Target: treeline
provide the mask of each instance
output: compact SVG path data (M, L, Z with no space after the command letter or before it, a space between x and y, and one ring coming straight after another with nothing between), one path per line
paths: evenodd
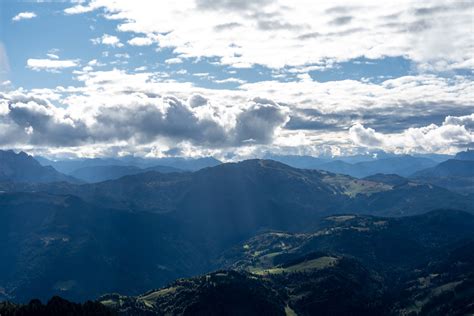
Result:
M36 299L31 300L28 304L16 304L9 302L0 302L0 315L5 316L82 316L90 315L97 316L111 316L116 314L99 302L88 301L84 303L74 303L57 296L53 296L45 305L40 300Z

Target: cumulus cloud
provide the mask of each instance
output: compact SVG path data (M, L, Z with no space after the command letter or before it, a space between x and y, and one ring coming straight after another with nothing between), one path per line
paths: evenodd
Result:
M259 144L271 143L277 131L287 122L287 109L277 104L262 104L252 101L244 109L222 112L221 108L212 106L204 96L197 94L192 94L186 102L177 97L169 95L160 95L133 89L133 76L131 81L125 80L121 89L106 93L89 91L89 93L105 94L103 99L94 98L96 103L84 102L82 97L64 99L69 105L63 108L56 107L48 100L39 95L40 91L28 95L18 91L5 95L0 95L1 104L0 123L8 126L0 143L8 141L8 131L17 133L16 142L20 145L41 145L55 147L89 146L93 144L111 145L125 143L138 147L160 141L165 145L188 144L202 148L228 148L241 146L248 142ZM111 83L106 80L82 78L89 87L97 85L111 85L116 87L122 84L119 80Z
M54 144L64 146L77 145L80 141L85 139L86 135L85 126L79 121L74 121L65 113L53 106L39 104L33 101L25 103L21 102L12 103L9 107L8 117L19 127L23 129L26 135L28 135L30 144Z
M182 101L172 96L167 96L154 102L142 104L138 104L132 107L123 107L119 105L101 108L94 118L94 122L91 126L91 130L96 138L100 140L132 140L138 143L149 143L159 137L163 137L175 141L188 141L209 146L225 142L226 135L224 128L215 121L205 118L199 118L194 111Z
M12 141L17 145L22 143L32 145L48 145L55 144L59 146L64 146L77 145L80 139L84 140L86 135L84 125L79 121L72 119L65 110L56 107L47 100L29 95L14 93L8 97L0 94L0 104L2 104L0 112L0 123L3 127L3 132L0 136L0 144L12 144ZM12 134L16 134L13 139L7 138Z
M356 124L349 129L349 133L351 138L356 144L368 147L380 147L383 143L383 138L381 134L376 133L374 129L370 128L366 128L360 124Z
M255 103L251 106L243 111L237 118L235 131L236 143L244 143L248 142L252 143L265 144L269 143L273 140L275 131L280 127L282 127L288 120L288 112L286 108L282 107L275 103L271 102L259 103L258 100L254 100Z
M199 94L192 94L188 99L188 103L192 108L199 107L205 105L207 105L209 100L203 96Z
M464 126L469 129L474 130L474 113L472 114L458 117L452 116L447 116L444 121L443 125L455 125Z
M11 19L13 20L11 21L18 22L16 21L31 19L37 17L36 13L32 12L22 12L20 13L19 13Z
M76 67L80 64L77 60L69 60L47 59L35 59L31 58L27 60L27 67L33 70L38 71L42 70L55 72L65 68L69 68Z
M410 128L400 133L392 134L385 134L379 133L371 128L367 128L360 124L356 124L349 129L349 133L351 138L356 145L365 147L382 149L393 152L405 153L422 152L433 152L454 153L463 148L468 147L474 143L474 133L472 129L467 128L463 123L472 124L472 114L469 118L460 118L448 117L442 125L431 124L420 128Z

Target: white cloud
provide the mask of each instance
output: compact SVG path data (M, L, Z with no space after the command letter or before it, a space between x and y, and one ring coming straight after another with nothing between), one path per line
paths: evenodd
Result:
M395 79L386 80L378 84L353 80L346 80L322 82L310 81L289 82L267 81L243 84L239 88L259 96L276 99L285 104L293 104L295 109L306 108L316 109L324 114L337 113L361 113L387 111L392 111L394 118L407 114L415 113L420 116L426 114L427 110L432 112L438 109L449 115L451 111L461 110L472 111L472 101L474 97L474 86L469 77L458 77L448 78L431 75L420 75L416 76L406 76Z
M47 55L50 59L59 59L59 56L55 54L49 53L45 55Z
M465 125L455 124L450 124L445 121L442 125L431 124L420 128L409 128L401 133L389 134L385 134L379 133L370 128L366 128L360 124L353 125L349 131L350 136L356 145L365 147L381 149L392 152L403 153L423 152L428 153L436 152L454 154L464 147L474 143L474 131L467 129Z
M183 0L179 2L168 0L152 3L146 0L126 1L102 0L92 0L87 6L78 11L88 11L96 9L103 9L107 18L119 21L118 31L129 32L156 39L160 47L172 48L184 58L195 57L220 57L220 62L237 67L248 67L254 64L261 64L272 68L295 67L319 67L327 61L339 62L363 56L370 58L382 58L388 56L403 56L416 62L421 70L442 71L472 64L472 42L467 31L472 28L472 3L460 0L450 1L435 0L428 3L414 0L402 0L394 3L371 0L362 2L341 0L320 2L308 0L297 0L290 2L282 0L249 2L245 1L205 1Z
M46 59L33 59L31 58L27 60L27 67L33 70L38 71L42 70L51 71L57 71L61 69L68 68L77 67L80 63L76 60L68 60Z
M176 58L172 58L165 60L165 63L168 64L179 64L183 62L183 60L181 58L177 57Z
M94 10L94 7L80 5L80 4L75 6L67 8L64 11L64 13L68 15L72 15L86 13L90 12Z
M12 18L12 21L17 22L17 21L31 19L37 17L36 13L32 12L21 12Z
M358 123L353 126L349 129L349 134L352 140L358 145L370 147L380 147L383 142L383 135L376 133L374 129L370 128L365 128L362 124Z
M117 36L106 34L105 34L101 37L99 37L91 40L95 44L101 44L110 46L115 47L121 47L125 46L120 42L120 40Z
M231 77L229 78L228 78L220 80L214 80L214 82L219 84L232 83L242 84L246 83L246 81L241 79Z
M153 42L153 40L151 38L147 37L135 37L128 41L129 44L133 46L148 46L152 44Z

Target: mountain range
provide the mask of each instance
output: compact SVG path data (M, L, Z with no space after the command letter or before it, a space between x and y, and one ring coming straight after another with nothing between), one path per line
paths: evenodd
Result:
M399 174L374 174L361 178L320 170L295 168L274 160L256 159L233 163L222 163L192 171L159 165L154 167L109 164L117 161L100 160L103 165L82 165L74 177L63 174L49 166L43 166L28 154L5 151L0 158L0 168L8 176L0 179L0 299L24 303L35 297L45 301L56 294L73 301L96 299L111 312L126 315L163 315L167 314L218 315L231 309L237 314L283 314L312 315L316 310L323 315L377 315L386 314L455 315L472 310L473 266L470 258L474 235L474 194L468 185L447 185L442 179L472 178L469 160L462 154L406 177ZM382 166L386 159L409 161L409 157L380 158ZM5 308L12 310L32 307L7 304ZM396 168L403 169L405 161Z
M145 169L140 168L135 166L109 165L105 165L103 166L95 166L83 167L75 170L71 172L71 176L86 182L91 183L101 182L109 180L119 179L120 178L128 175L132 175L149 172L150 171L155 171L163 173L182 172L184 171L173 167L165 166L159 166L149 167Z
M445 155L420 155L416 156L387 154L383 152L378 152L371 155L363 155L335 158L319 158L308 156L289 156L267 155L267 157L284 163L297 168L324 170L340 174L344 174L359 178L363 178L368 179L372 176L380 174L388 175L389 174L407 178L422 183L428 183L454 191L463 194L472 194L474 185L474 177L473 173L474 167L474 150L462 151L453 156Z
M221 163L220 161L212 157L193 158L179 157L150 158L146 158L131 156L127 156L115 158L88 158L72 159L52 160L39 156L35 158L44 166L51 166L62 173L69 174L79 169L87 167L108 166L132 166L144 169L157 166L171 167L177 169L185 171L195 171L207 167L212 167Z
M412 177L412 178L422 182L429 183L452 190L453 191L468 194L474 192L474 160L466 160L450 159L439 164L433 167L416 172Z
M342 158L317 158L306 156L285 156L271 155L267 157L279 161L294 167L308 169L315 169L329 171L335 173L350 175L351 176L361 178L379 173L388 174L397 174L401 176L409 176L418 171L435 166L438 162L430 158L422 157L416 157L408 155L388 155L379 153L376 159L372 156L362 156Z
M37 161L30 156L23 152L16 153L12 150L4 151L0 151L0 181L7 182L49 183L52 182L67 182L76 183L81 182L70 176L65 175L57 171L53 168L49 166L44 167Z

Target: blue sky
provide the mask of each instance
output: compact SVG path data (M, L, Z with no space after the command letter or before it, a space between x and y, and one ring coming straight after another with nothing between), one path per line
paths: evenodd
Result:
M261 65L254 65L249 68L236 68L219 65L218 58L186 59L178 64L165 64L166 59L177 58L180 54L174 54L172 48L157 50L157 46L143 46L139 47L129 46L104 48L100 45L94 45L91 39L100 37L104 34L116 34L116 28L121 22L102 18L100 12L93 12L76 15L66 15L62 12L72 5L66 2L19 2L10 0L3 8L4 22L3 39L8 48L8 54L12 56L10 60L10 80L23 87L30 89L43 87L52 89L58 85L70 85L75 83L71 71L60 71L55 75L46 72L34 71L26 67L28 58L40 59L49 58L47 54L53 54L63 59L84 62L95 59L104 64L102 70L109 70L118 67L116 62L128 62L119 66L130 71L142 66L150 70L167 72L175 80L192 82L198 86L208 88L227 88L234 89L239 86L239 82L215 83L230 78L235 78L248 82L272 80L272 69ZM379 81L389 78L395 78L414 73L410 60L403 57L386 57L378 59L370 59L361 57L338 63L335 67L308 72L313 79L321 82L346 79ZM22 12L34 12L37 17L22 21L12 21L13 17ZM134 34L120 34L121 43L133 38ZM275 80L284 81L295 80L296 76L289 75L281 78ZM209 76L192 76L208 72ZM130 58L117 57L115 56L127 54ZM178 72L187 70L185 74ZM105 51L109 54L104 56Z
M92 0L88 1L7 1L0 3L0 106L0 145L55 155L75 154L88 156L131 154L163 156L171 152L183 155L258 156L268 152L320 155L325 154L336 155L383 149L392 152L428 152L451 153L473 145L473 134L473 5L466 1L430 1L423 3L403 1L397 4L382 4L377 1L324 1L315 5L312 1L298 0L291 4L276 0L241 1L231 0L186 0L177 4L172 1L161 2Z

